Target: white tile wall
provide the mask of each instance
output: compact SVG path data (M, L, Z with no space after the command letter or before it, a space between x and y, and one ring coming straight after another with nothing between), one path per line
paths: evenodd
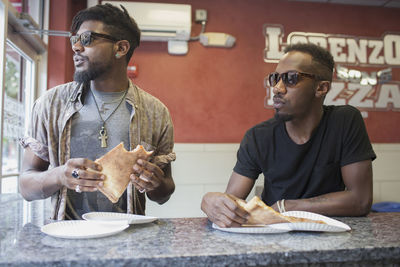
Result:
M373 144L373 147L377 155L377 159L373 161L374 187L374 202L393 201L400 202L400 144Z
M206 192L224 192L236 160L236 154L239 144L187 144L179 143L175 145L175 151L177 155L177 160L173 163L172 168L173 175L176 186L176 190L167 203L160 205L151 201L147 200L147 215L166 218L179 217L202 217L206 215L200 209L201 199ZM389 201L395 201L400 202L400 144L372 144L377 155L377 159L373 162L374 182L374 202ZM263 181L262 176L256 181L256 185L262 185ZM254 196L254 188L249 197Z

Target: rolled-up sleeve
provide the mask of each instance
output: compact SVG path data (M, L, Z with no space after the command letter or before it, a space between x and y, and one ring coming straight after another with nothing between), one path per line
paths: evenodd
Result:
M160 168L164 168L168 164L176 159L176 155L173 151L174 143L174 132L173 123L169 113L168 109L166 109L162 115L162 119L164 122L164 126L160 135L159 142L157 148L157 154L154 159L154 163L158 165Z
M24 137L19 140L22 147L25 148L29 147L37 156L46 161L49 162L49 154L47 134L46 124L47 114L45 107L40 103L43 101L37 100L34 104L31 114L29 126Z

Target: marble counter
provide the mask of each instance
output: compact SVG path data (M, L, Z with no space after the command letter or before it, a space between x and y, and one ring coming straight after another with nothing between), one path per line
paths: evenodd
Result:
M347 217L336 218L351 226L352 231L343 233L294 232L279 234L235 234L214 230L206 218L192 218L160 219L153 223L131 226L122 232L113 236L91 239L71 240L51 237L41 232L40 228L45 222L47 215L46 205L39 201L27 204L18 194L0 195L0 266L10 265L25 266L37 265L44 266L123 266L127 265L146 266L256 266L270 265L315 266L321 265L338 266L346 265L389 266L400 266L400 213L372 213L366 217L351 218Z

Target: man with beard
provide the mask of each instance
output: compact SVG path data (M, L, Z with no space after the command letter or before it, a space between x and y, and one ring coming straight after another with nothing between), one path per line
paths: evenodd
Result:
M363 120L359 111L351 106L324 106L323 101L331 86L334 64L333 56L326 50L313 44L295 44L287 47L274 72L269 75L268 80L274 94L273 100L276 113L274 118L259 124L248 130L243 139L237 154L237 161L227 187L225 193L213 192L207 193L203 198L201 207L211 221L222 227L238 226L246 222L248 214L236 204L235 199L246 199L259 175L264 174L264 188L262 194L262 200L276 210L280 212L295 210L309 211L330 216L360 216L369 213L372 200L372 161L376 158L368 137Z
M74 82L63 84L49 90L34 103L30 128L27 136L20 141L25 150L22 170L19 181L20 191L25 199L32 200L52 197L53 211L52 219L80 219L84 213L93 211L118 212L144 214L145 208L145 193L148 198L161 204L167 201L175 188L171 173L171 162L176 158L173 149L173 125L167 108L157 99L134 85L127 76L127 66L135 48L140 44L140 31L136 23L123 6L119 8L108 4L95 6L81 11L73 18L71 30L73 34L70 39L74 54L73 59L75 67ZM139 144L148 150L154 151L151 162L140 159L132 165L131 183L117 203L111 203L97 188L102 186L104 176L101 172L102 166L94 162L121 142L123 142L126 150L131 150Z

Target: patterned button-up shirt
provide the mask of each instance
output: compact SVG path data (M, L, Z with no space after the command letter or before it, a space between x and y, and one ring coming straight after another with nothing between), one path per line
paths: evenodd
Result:
M71 82L50 89L45 94L35 101L32 112L30 126L27 136L20 141L23 147L29 147L39 157L45 161L49 162L49 169L65 164L70 157L71 124L73 115L83 107L82 96L89 86L75 82ZM162 102L129 81L129 86L125 101L132 106L131 120L129 130L130 148L134 149L138 144L143 145L145 149L154 151L152 161L162 169L176 158L173 148L174 142L172 121L168 110ZM144 214L145 208L145 196L137 191L130 182L127 191L127 213ZM65 215L67 188L63 187L51 197L53 211L51 220L63 220Z

